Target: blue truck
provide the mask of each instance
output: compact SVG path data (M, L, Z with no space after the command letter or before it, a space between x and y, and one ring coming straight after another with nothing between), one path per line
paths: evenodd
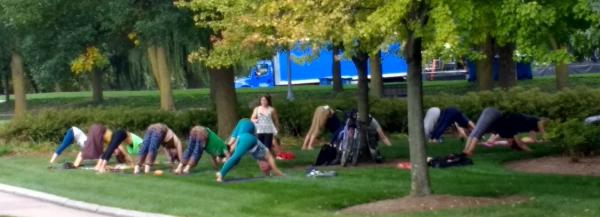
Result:
M311 84L330 85L332 80L333 62L333 52L330 50L321 50L317 56L311 58L312 51L309 49L302 49L298 48L291 51L292 59L310 58L312 60L299 63L292 61L288 61L288 52L279 52L270 60L260 60L250 71L248 77L239 78L235 80L235 88L254 88L279 86L288 84L288 62L291 62L291 83L295 85L298 84ZM400 49L400 45L393 45L387 50L382 52L382 74L384 79L399 78L404 78L407 74L407 65L404 59L397 55ZM340 59L342 79L344 84L352 83L358 80L357 71L352 61L346 58Z

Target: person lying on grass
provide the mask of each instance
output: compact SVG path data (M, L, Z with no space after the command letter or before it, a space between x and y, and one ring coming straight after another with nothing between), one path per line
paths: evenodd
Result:
M455 126L458 132L460 138L468 139L467 132L471 131L475 128L475 124L464 115L461 111L454 107L449 107L442 110L436 107L435 107L428 110L425 117L424 122L425 129L427 137L431 143L436 143L440 142L443 134L450 126ZM435 111L439 110L438 112Z
M80 151L77 155L76 162L81 162L82 154L81 150L85 147L85 144L87 140L87 135L79 128L74 126L69 128L68 128L64 136L63 140L61 144L55 151L52 156L50 160L50 163L54 163L57 159L71 144L76 143L80 146Z
M120 162L126 162L129 166L134 167L134 161L130 155L136 155L139 153L140 147L143 141L140 137L130 132L121 129L116 131L112 136L109 145L105 151L102 155L95 168L99 173L105 173L107 165L114 152L117 156L117 160Z
M216 182L222 182L224 178L233 167L237 165L243 156L248 152L252 153L253 157L258 160L260 166L263 171L272 169L275 175L279 176L283 174L277 167L274 159L267 147L258 141L255 135L256 130L254 124L248 119L241 119L238 123L233 131L229 141L230 150L233 154L225 163L219 172L216 173ZM263 166L264 162L268 163L269 167Z
M211 160L213 168L217 171L219 170L218 161L226 161L230 156L227 145L218 137L218 135L208 128L200 126L195 126L190 130L188 142L188 147L185 152L182 160L175 171L176 175L181 173L188 174L192 168L196 166L200 159L204 151L211 155Z
M484 133L494 133L498 134L497 138L502 138L507 139L507 144L511 147L518 150L530 151L529 144L536 143L536 133L540 132L544 137L545 133L545 128L549 121L547 118L539 118L527 115L516 113L502 113L496 109L492 108L486 108L481 114L474 130L470 134L464 149L463 152L468 156L472 156L476 147L478 141ZM520 139L518 136L519 133L524 133L529 131L531 139Z
M138 159L137 163L134 168L134 174L139 174L142 164L144 167L144 173L149 173L156 159L157 153L161 145L163 146L168 153L171 159L171 163L175 163L175 161L182 159L182 144L180 140L177 136L167 125L160 123L150 125L147 129L144 137L142 146L138 154Z

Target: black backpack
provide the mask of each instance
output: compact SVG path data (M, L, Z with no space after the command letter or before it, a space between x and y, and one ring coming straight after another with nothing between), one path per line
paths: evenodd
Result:
M459 166L464 166L471 165L473 164L472 160L467 157L464 153L458 153L456 154L451 154L447 156L436 157L428 161L428 165L434 168L445 168Z
M337 155L337 149L332 146L329 144L324 144L321 148L314 166L332 165L336 159Z

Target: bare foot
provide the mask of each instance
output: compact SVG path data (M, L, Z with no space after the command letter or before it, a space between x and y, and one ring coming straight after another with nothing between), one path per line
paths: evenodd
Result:
M216 175L216 181L220 183L222 183L223 182L221 173L219 172L217 172Z

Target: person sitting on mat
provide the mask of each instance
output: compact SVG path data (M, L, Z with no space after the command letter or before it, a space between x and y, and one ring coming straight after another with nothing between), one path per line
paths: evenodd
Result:
M65 134L63 140L61 144L55 151L52 156L50 160L50 163L54 163L57 159L71 144L76 143L80 146L80 150L76 158L76 162L81 162L82 154L81 150L83 149L87 140L87 135L79 128L74 126L69 128L68 129Z
M177 136L167 125L160 123L150 125L147 129L144 137L142 146L138 154L138 159L137 164L134 168L134 174L139 174L141 166L144 165L144 173L149 173L153 164L155 162L158 150L162 144L168 153L171 159L171 163L173 163L177 160L182 160L182 144L180 140Z
M229 141L230 150L234 154L225 162L220 171L216 173L216 182L222 182L224 178L233 167L236 166L244 155L249 152L258 160L262 170L264 171L261 161L266 161L270 167L264 169L272 169L276 176L282 175L282 172L276 167L275 160L267 148L258 141L255 135L256 130L254 124L248 119L241 119L238 123L233 131Z
M113 154L113 153L117 153L117 160L120 162L125 162L134 168L134 161L130 155L137 155L140 149L140 147L143 141L140 137L130 132L121 129L114 132L111 138L110 143L107 148L102 155L95 168L99 173L104 173L107 165Z
M218 172L218 160L222 158L225 162L230 156L227 145L218 137L218 135L208 128L200 126L194 126L190 131L188 142L188 147L185 152L182 160L175 171L176 175L181 173L188 174L192 168L196 166L200 159L204 151L211 155L211 160L213 168Z
M468 139L467 132L472 131L475 127L474 123L465 116L461 111L454 107L449 107L442 110L436 122L435 126L429 135L429 141L433 143L437 143L441 141L441 138L443 134L450 126L454 125L458 132L460 138Z

